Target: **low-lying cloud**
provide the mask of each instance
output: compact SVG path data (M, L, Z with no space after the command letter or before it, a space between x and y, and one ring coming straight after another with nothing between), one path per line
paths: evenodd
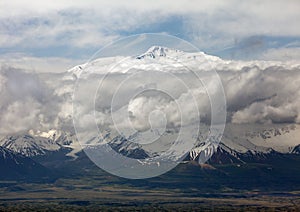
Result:
M245 67L241 70L236 72L228 71L231 73L219 73L223 79L227 100L228 112L233 115L230 118L232 122L237 123L281 123L288 122L299 123L300 107L300 69L296 67L290 69L286 67L274 66L270 66L262 69L257 66L251 67Z
M21 70L8 67L2 67L0 71L0 93L1 97L0 102L0 134L10 134L24 132L28 131L29 129L40 130L45 130L58 127L57 125L61 106L63 103L61 97L54 94L54 90L42 80L38 74L25 72Z

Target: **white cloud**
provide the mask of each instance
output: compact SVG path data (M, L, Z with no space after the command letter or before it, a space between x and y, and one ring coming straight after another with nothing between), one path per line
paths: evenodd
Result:
M233 114L232 121L234 123L286 123L296 122L298 123L299 110L295 104L296 102L294 104L290 104L277 106L273 106L266 102L255 102L248 107L239 111Z
M290 47L292 48L273 48L269 49L262 53L261 59L268 60L288 61L299 61L300 59L300 46L299 48L295 47Z
M11 1L1 2L0 7L8 9L2 12L0 16L23 15L27 15L31 13L40 14L47 13L50 11L56 11L70 9L75 9L79 8L84 9L90 9L92 8L98 11L109 11L115 9L127 9L135 11L139 11L143 12L148 11L157 11L156 15L160 11L171 13L181 13L203 11L210 11L216 8L220 8L226 4L226 1L220 2L214 2L208 1L196 2L192 0L180 1L176 2L169 0L165 1L161 1L155 0L151 2L144 0L121 1L115 0L108 1L100 0L101 1L94 0L84 1L86 2L64 0L58 1L54 1L45 3L39 2L33 0L25 2L21 0Z
M17 69L26 70L29 72L64 72L77 65L85 62L85 60L75 59L70 59L58 57L35 57L28 55L14 53L16 54L5 54L0 56L0 64L4 67L12 67Z
M1 116L0 121L2 124L0 128L1 130L1 134L7 134L18 133L24 131L26 132L29 129L35 129L40 127L40 120L39 114L41 114L41 104L31 98L30 98L23 101L15 101L6 108L6 109L1 111Z
M300 36L300 30L298 22L300 18L300 2L291 0L287 2L283 1L253 1L242 2L233 0L231 1L206 1L196 2L191 0L174 2L170 0L153 2L145 1L86 1L84 2L63 0L65 1L52 1L48 3L35 1L2 1L0 4L2 11L0 15L1 24L0 29L0 47L21 46L29 46L34 47L60 45L64 44L81 47L87 45L96 45L100 46L120 36L119 32L124 31L129 33L138 28L142 28L150 24L160 24L166 17L178 16L183 18L185 28L183 34L191 36L200 48L209 47L216 49L220 49L233 43L234 39L255 35L284 36Z
M275 123L282 122L295 122L299 123L300 109L300 69L299 65L294 67L288 66L284 67L269 61L269 65L263 68L257 66L244 66L239 72L220 73L225 89L229 114L232 114L232 122L237 123L266 123L271 122Z

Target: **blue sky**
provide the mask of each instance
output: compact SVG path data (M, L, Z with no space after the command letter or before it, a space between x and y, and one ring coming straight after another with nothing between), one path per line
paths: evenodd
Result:
M242 1L195 1L191 0L181 1L128 1L124 2L116 1L96 1L74 2L66 0L39 3L33 0L25 1L0 1L0 7L2 11L0 15L0 64L21 67L33 67L37 71L46 71L50 70L63 71L87 60L100 48L115 40L131 35L143 33L163 33L178 37L190 42L202 51L225 59L256 60L298 60L300 56L300 5L299 1Z

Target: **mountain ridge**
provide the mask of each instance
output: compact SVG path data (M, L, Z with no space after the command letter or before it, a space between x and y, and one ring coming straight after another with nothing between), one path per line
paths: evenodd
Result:
M232 131L225 131L223 138L219 145L212 146L211 153L210 153L215 163L234 162L246 162L241 159L243 158L252 157L263 158L270 154L299 154L300 144L289 147L289 151L281 152L277 151L275 147L271 147L257 146L251 142L250 138L265 138L265 134L261 134L261 132L281 132L281 124L278 129L270 128L270 130L262 129L260 133L255 130L252 134L247 131L243 133L246 137L241 136L237 139L233 137L228 137L228 134L232 134ZM0 145L3 148L7 148L16 153L20 153L28 157L42 156L52 152L66 151L66 154L73 150L73 145L77 142L74 137L66 137L71 133L63 133L59 137L55 138L53 135L47 138L43 138L39 135L34 136L30 135L8 136L1 140ZM123 155L129 157L141 159L151 157L152 154L144 150L142 146L131 142L125 138L119 137L112 138L110 144L113 149ZM188 160L199 160L199 155L208 150L207 146L201 142L189 152ZM291 133L296 130L298 130L298 127L292 126L283 128L285 133L275 133L274 137L282 136L286 134ZM272 143L272 137L268 136L262 145ZM220 162L216 161L219 156ZM74 152L78 152L82 150L77 150ZM48 146L44 144L48 142ZM38 145L42 143L42 147Z

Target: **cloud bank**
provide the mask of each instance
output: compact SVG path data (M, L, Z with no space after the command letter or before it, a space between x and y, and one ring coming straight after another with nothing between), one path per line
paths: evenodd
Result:
M199 118L201 122L210 123L210 102L205 87L201 86L193 74L185 73L180 66L172 66L173 70L168 67L166 72L155 77L157 73L150 70L143 72L143 68L148 67L136 59L130 59L137 64L133 70L126 72L115 72L106 79L102 84L101 92L96 94L96 104L94 109L94 103L89 104L82 97L79 108L87 116L82 118L85 127L92 123L85 123L84 120L91 120L90 117L95 115L98 122L102 126L114 124L111 116L115 113L119 118L116 123L121 127L132 125L136 129L142 131L147 130L152 125L159 127L166 124L168 128L176 128L183 124L195 123ZM206 56L202 53L197 57L186 57L191 59L197 73L204 78L210 79L211 68L216 69L222 81L227 101L227 122L240 124L247 123L300 123L300 64L294 63L286 63L253 61L249 62L235 61L226 61L213 57L213 66L206 66L201 58ZM78 75L78 67L63 73L33 73L3 66L0 72L0 128L1 134L12 134L27 131L31 129L43 131L55 128L66 130L73 130L72 119L72 98L74 86ZM115 61L104 59L94 63L98 67L96 72L87 72L87 78L83 78L84 89L80 90L83 96L92 95L90 87L94 83L99 83L99 77L108 70L107 61ZM169 92L165 94L158 92L145 92L137 96L131 96L132 92L137 92L146 88L152 90L160 87ZM130 81L125 80L135 72L144 74L136 75ZM209 86L215 86L212 80ZM118 87L119 94L115 94ZM197 105L198 111L194 110Z

